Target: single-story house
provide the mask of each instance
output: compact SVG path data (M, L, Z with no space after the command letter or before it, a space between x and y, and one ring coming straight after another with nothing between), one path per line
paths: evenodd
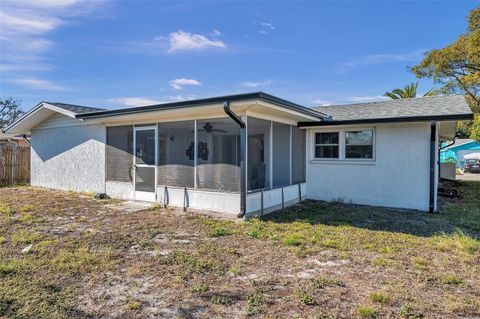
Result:
M31 184L50 188L107 193L111 197L157 202L161 204L236 214L241 217L263 214L291 205L305 198L330 201L337 200L360 204L433 211L437 209L439 146L442 140L452 140L455 135L457 121L472 119L473 115L463 96L439 96L346 105L309 108L260 92L129 108L107 110L60 103L42 102L4 130L11 134L30 133L32 146L31 165Z
M443 143L440 153L440 159L442 163L444 163L451 159L455 161L457 167L464 168L465 164L465 160L464 156L469 154L476 153L480 153L480 142L476 141L472 139L456 139L452 142L447 142Z

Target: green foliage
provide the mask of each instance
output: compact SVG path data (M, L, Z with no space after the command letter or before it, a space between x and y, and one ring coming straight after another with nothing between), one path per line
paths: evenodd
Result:
M454 158L450 156L451 157L448 157L445 161L446 163L450 163L455 164L456 162L455 158Z
M402 318L411 319L423 318L423 315L419 314L416 313L414 307L410 304L406 303L408 304L403 305L400 311L400 315Z
M358 309L358 314L363 318L377 318L378 314L378 311L375 309L371 307L367 306L360 306Z
M246 312L247 316L253 316L258 314L262 312L262 310L261 306L266 302L265 297L261 292L254 292L256 293L249 294L247 298Z
M41 238L40 234L32 232L25 230L21 230L13 234L12 239L12 243L15 244L19 243L24 244L29 244L33 243L37 241Z
M218 295L216 295L211 298L211 302L214 304L223 305L228 305L232 303L232 301L229 297Z
M370 300L381 303L388 303L390 302L392 298L391 297L388 293L382 292L374 292L369 295Z
M402 89L398 88L395 89L390 92L387 92L383 95L392 99L397 99L414 98L417 96L418 80L417 82L413 82L407 85ZM435 95L435 91L429 90L428 92L423 95L424 96L430 96Z
M224 228L222 228L218 227L220 228L215 228L210 234L209 233L210 237L220 237L227 236L232 234L232 232Z
M128 304L128 308L131 310L140 310L142 306L142 303L141 303L137 301L133 301L129 303Z
M441 251L452 252L456 252L474 254L480 250L480 241L474 238L467 235L458 229L454 234L450 235L438 235L433 238L437 249Z
M480 6L470 12L468 29L466 33L460 35L458 39L451 44L443 48L430 51L420 63L410 69L418 78L430 78L436 83L442 86L440 92L446 94L463 94L467 96L467 100L473 111L477 113L480 112L480 10ZM470 137L478 139L480 133L478 124L470 128Z
M344 287L345 285L342 281L337 279L333 279L321 277L317 278L311 278L310 281L311 286L317 289L320 289L325 287L334 286L339 286Z
M291 246L298 246L302 244L302 238L300 235L296 234L289 234L285 236L284 241L283 239L284 244Z
M442 282L445 284L452 285L458 285L463 283L463 280L454 275L447 275L442 278Z
M297 298L300 303L305 305L312 306L316 304L316 302L314 298L307 292L303 290L297 292Z
M209 287L204 284L194 284L191 288L191 292L194 293L203 293L209 290Z

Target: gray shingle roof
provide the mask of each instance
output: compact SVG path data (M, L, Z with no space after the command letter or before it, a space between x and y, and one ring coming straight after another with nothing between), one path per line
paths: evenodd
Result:
M312 109L331 115L334 121L339 121L369 119L412 117L421 116L437 116L446 115L471 114L472 112L464 97L460 95L453 95L451 96L443 96L425 97L382 101L365 103L315 107Z
M97 108L93 107L82 106L71 104L62 103L56 102L45 102L47 103L55 106L72 112L78 114L90 112L101 111L106 109Z

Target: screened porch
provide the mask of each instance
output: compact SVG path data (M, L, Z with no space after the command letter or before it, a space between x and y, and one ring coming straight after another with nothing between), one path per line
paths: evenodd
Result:
M107 128L106 173L107 194L123 198L154 201L166 206L204 209L237 214L241 209L241 195L245 196L245 213L257 215L284 207L300 200L305 194L305 131L291 125L248 116L242 116L245 125L245 166L242 170L241 127L229 117L129 125L111 126ZM246 183L241 183L242 179L243 172Z

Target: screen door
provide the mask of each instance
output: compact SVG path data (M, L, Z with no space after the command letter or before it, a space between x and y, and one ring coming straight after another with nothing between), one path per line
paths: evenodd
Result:
M134 167L135 171L134 175L135 193L135 200L156 201L156 174L157 152L157 130L156 126L143 126L134 128Z

